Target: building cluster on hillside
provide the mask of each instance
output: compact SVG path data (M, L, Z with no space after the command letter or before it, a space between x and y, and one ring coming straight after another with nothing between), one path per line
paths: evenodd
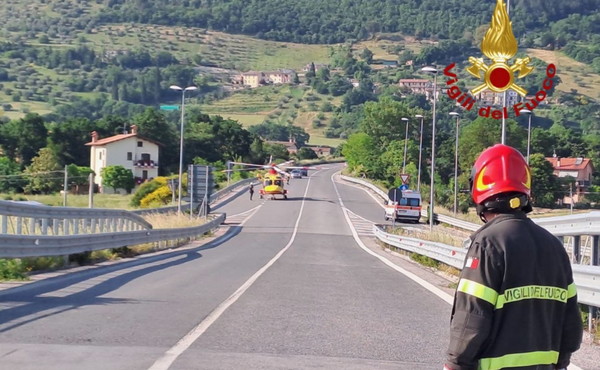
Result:
M428 100L433 99L434 86L432 81L425 79L400 79L398 83L399 87L404 91L414 94L424 94ZM503 106L504 93L497 93L488 90L484 90L475 97L478 102L482 105L488 106ZM506 105L511 106L522 100L521 97L514 90L507 90L506 99ZM442 95L446 94L448 89L444 86L436 88L437 100ZM526 97L525 99L532 98L530 97ZM457 106L461 104L457 102Z
M262 85L275 84L284 84L293 83L296 77L295 71L288 69L281 69L274 71L254 71L244 72L238 75L233 78L233 84L245 87L255 88Z
M295 70L287 69L278 69L271 71L253 71L243 72L233 77L232 82L234 86L254 88L264 85L275 84L289 84L294 83L297 79L298 75ZM324 68L329 68L329 65L324 63L309 63L302 68L302 73L309 72L313 67L315 72L317 72Z

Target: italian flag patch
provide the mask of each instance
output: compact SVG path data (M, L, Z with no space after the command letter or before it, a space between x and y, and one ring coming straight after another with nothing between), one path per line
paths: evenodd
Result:
M475 257L469 257L466 262L466 263L465 267L473 269L477 269L477 268L479 264L479 259Z

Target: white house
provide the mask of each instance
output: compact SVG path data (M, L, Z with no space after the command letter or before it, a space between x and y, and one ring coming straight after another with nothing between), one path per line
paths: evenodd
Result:
M112 189L102 187L102 181L101 170L107 166L120 165L132 171L138 185L148 179L152 179L158 175L159 144L151 140L140 137L137 133L137 126L132 124L131 133L125 134L120 134L106 138L100 139L96 131L92 131L92 141L85 144L91 147L91 151L90 166L96 175L94 181L100 188L102 192L111 192Z

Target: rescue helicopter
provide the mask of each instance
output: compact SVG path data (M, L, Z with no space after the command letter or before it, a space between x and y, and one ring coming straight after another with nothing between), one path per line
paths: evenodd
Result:
M286 172L279 169L275 166L272 166L263 176L259 175L259 179L261 179L263 187L259 191L259 195L262 200L264 196L270 196L271 199L276 199L275 196L278 195L282 195L283 199L287 199L287 189L284 188L284 182L287 183L290 175ZM284 177L286 178L284 181Z
M291 176L292 175L285 170L299 169L301 170L320 169L316 167L304 166L289 166L295 162L293 161L287 161L280 164L273 163L262 165L239 162L228 162L229 166L242 166L246 167L238 170L258 170L263 169L268 171L264 174L260 174L256 177L262 182L262 187L259 191L259 195L261 199L268 197L271 199L278 199L275 197L281 195L284 200L288 199L288 192L284 185L289 183ZM237 170L224 170L231 172Z

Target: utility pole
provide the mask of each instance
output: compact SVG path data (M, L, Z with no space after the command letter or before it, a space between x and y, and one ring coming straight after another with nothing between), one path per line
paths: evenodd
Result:
M94 174L92 171L89 175L89 187L88 202L88 206L89 208L93 208L93 204L94 184Z
M574 204L573 194L572 183L570 183L570 212L572 215L573 211L573 202Z
M64 175L63 194L63 207L66 207L67 205L67 201L68 183L68 178L67 165L65 165L64 170Z

